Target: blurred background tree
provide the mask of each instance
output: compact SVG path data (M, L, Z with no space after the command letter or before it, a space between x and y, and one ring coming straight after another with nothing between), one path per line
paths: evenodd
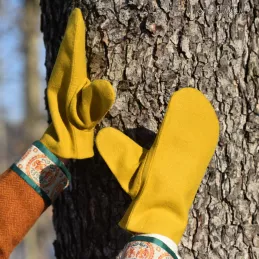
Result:
M41 118L40 107L40 86L41 82L39 67L40 60L39 57L39 41L42 40L40 31L39 22L40 13L38 0L24 0L23 12L20 25L21 25L21 28L23 40L22 47L24 58L25 63L24 74L24 81L25 115L25 127L27 142L31 143L33 141L39 137L42 132L42 128L40 129L38 125Z
M39 1L35 0L17 0L5 2L0 1L0 64L0 94L1 98L0 109L0 172L6 170L14 160L18 159L34 140L39 139L43 133L47 125L46 121L47 116L44 110L44 89L46 85L44 78L44 49L42 37L40 30L40 14ZM11 259L33 259L37 258L41 259L54 258L53 248L52 243L55 237L52 224L52 208L50 208L41 218L13 253Z

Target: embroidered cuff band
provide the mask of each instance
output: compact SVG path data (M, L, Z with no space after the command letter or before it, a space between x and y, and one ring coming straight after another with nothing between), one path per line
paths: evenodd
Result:
M159 239L155 237L146 235L136 235L131 238L129 242L129 246L133 241L135 245L135 247L140 246L142 246L144 242L147 244L152 244L161 248L163 249L154 249L154 245L152 248L154 250L151 254L158 253L159 253L159 256L155 256L155 255L149 258L167 258L180 259L177 255L177 253L175 252L167 245L165 243ZM149 249L152 246L148 245ZM164 249L164 253L163 251ZM142 245L141 244L142 242Z
M29 184L45 201L49 206L57 197L69 184L71 180L71 176L69 172L63 163L51 152L39 141L35 141L32 145L18 162L12 165L11 169L15 172Z

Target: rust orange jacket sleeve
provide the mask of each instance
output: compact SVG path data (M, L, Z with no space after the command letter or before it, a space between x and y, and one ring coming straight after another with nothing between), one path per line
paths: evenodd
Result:
M10 169L9 169L0 175L0 259L4 259L8 258L15 247L18 244L44 211L65 187L67 187L69 183L70 175L62 162L44 146L37 140L18 162L13 164Z

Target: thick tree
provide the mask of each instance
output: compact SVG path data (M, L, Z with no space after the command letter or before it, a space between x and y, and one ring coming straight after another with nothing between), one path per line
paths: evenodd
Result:
M47 81L50 75L65 28L68 16L73 8L78 7L82 10L87 28L87 45L88 71L91 78L105 78L111 81L117 92L117 100L111 111L103 121L100 127L113 126L125 132L139 143L149 147L162 121L170 95L180 88L188 86L198 88L208 97L217 112L221 126L221 134L218 147L199 190L189 217L189 224L180 245L180 252L183 258L259 258L259 143L259 4L257 0L174 0L69 0L41 0L42 15L41 19L46 49ZM58 238L54 243L57 258L114 258L130 237L116 225L130 201L120 188L102 159L97 153L93 159L71 162L70 169L73 175L72 185L57 201L54 206L54 223Z

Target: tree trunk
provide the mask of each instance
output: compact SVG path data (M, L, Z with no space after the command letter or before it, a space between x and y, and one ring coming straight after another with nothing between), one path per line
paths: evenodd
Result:
M102 122L101 127L112 126L128 133L132 138L149 147L164 115L170 95L180 88L188 86L197 88L203 92L212 103L218 114L221 126L221 135L218 147L194 202L194 206L190 212L189 224L180 245L180 253L183 258L259 258L259 215L258 211L259 197L259 47L259 3L255 0L218 0L197 1L193 0L158 1L140 0L83 0L63 1L41 0L42 16L42 27L46 49L47 80L49 78L65 28L68 16L74 7L81 7L87 27L87 46L88 69L91 78L105 78L111 81L117 91L117 100L111 111ZM54 207L54 223L57 234L57 238L54 244L57 258L114 258L130 236L118 228L117 224L129 202L129 198L124 194L96 151L96 156L92 159L72 162L70 169L73 175L72 187L57 200Z

